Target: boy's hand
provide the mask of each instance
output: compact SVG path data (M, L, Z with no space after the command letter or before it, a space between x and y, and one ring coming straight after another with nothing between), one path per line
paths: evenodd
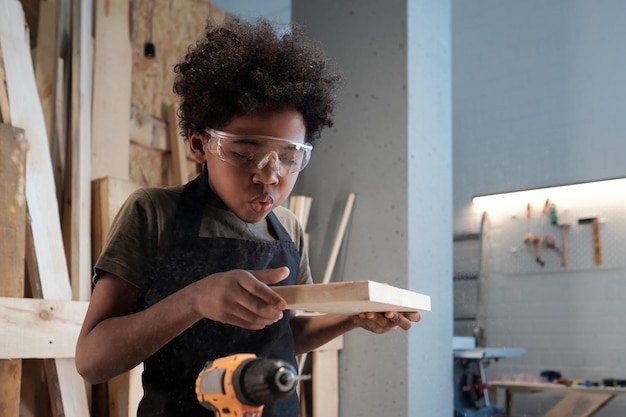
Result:
M410 330L412 322L418 322L421 320L421 316L419 312L413 313L388 312L384 313L376 313L368 312L353 316L352 317L353 322L360 327L375 333L385 333L398 327L404 330Z
M279 282L288 277L290 270L286 267L278 268L254 271L238 270L233 270L211 275L191 285L197 311L204 317L227 324L249 329L259 330L280 320L286 307L286 301L267 286Z

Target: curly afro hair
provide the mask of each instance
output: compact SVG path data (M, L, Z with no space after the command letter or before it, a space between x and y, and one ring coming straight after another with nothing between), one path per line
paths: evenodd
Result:
M190 131L199 131L210 127L219 129L236 117L262 110L279 110L293 108L302 114L306 128L306 140L312 144L319 136L323 127L331 127L337 88L341 79L339 73L331 69L328 61L320 49L308 42L300 29L292 25L290 33L279 34L268 20L260 19L254 25L235 17L230 17L222 24L218 25L212 21L208 22L205 36L190 48L183 61L174 66L176 77L173 88L181 100L179 111L181 132L185 138Z

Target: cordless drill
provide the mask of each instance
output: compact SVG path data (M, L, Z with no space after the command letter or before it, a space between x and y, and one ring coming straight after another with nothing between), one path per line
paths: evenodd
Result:
M196 380L196 392L198 400L202 406L215 412L218 417L261 417L264 405L269 404L288 397L295 390L298 380L297 372L292 365L282 360L276 359L257 358L255 354L236 354L207 362Z

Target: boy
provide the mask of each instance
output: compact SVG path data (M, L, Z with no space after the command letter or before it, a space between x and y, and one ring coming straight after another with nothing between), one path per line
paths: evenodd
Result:
M379 334L397 327L407 330L420 315L399 313L292 317L285 309L287 303L268 286L312 283L301 227L294 216L280 204L288 197L299 174L311 157L312 145L323 127L331 126L338 75L329 70L321 52L306 43L299 32L278 36L269 22L260 20L255 26L234 18L219 26L209 23L205 35L175 68L177 75L173 90L180 96L180 127L195 160L203 165L202 174L184 186L138 190L129 197L112 226L105 249L95 265L95 287L77 345L76 364L81 375L91 383L103 382L144 362L144 394L137 416L211 416L196 400L194 382L205 362L235 353L246 352L287 361L295 365L295 355L309 351L358 326ZM295 392L290 398L265 407L263 416L297 417L299 409Z

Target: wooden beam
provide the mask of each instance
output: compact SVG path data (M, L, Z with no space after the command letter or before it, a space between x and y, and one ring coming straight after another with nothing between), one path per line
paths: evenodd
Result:
M54 128L56 97L57 73L57 3L53 1L41 1L39 4L39 19L37 33L37 46L35 54L35 77L37 82L37 86L44 116L46 129L51 149L54 138Z
M123 179L129 179L129 145L132 60L130 11L131 3L127 0L110 0L106 1L95 1L95 39L93 89L92 162L91 179L112 176Z
M318 312L323 313L356 314L363 312L383 312L390 311L407 312L430 311L431 305L429 296L373 281L350 281L321 284L317 284L271 287L275 292L285 299L288 309Z
M338 371L339 367L337 350L317 350L312 353L313 362L312 367L312 405L313 417L338 417L339 413L339 382Z
M75 347L88 304L87 302L8 297L0 297L0 332L3 336L0 342L0 359L27 358L73 358L75 354Z
M92 61L91 57L92 45L92 1L73 1L72 6L72 60L71 125L71 145L72 149L71 168L71 211L70 276L73 299L85 301L89 300L91 293L91 252L90 229L91 195L92 125ZM111 131L112 125L107 128L100 126L111 135L116 134ZM97 114L97 109L93 108L93 113ZM124 103L117 103L122 108ZM98 1L98 5L106 2ZM113 148L114 144L108 144Z
M329 283L331 279L334 268L343 239L345 232L352 210L355 198L355 193L350 193L347 199L339 226L333 245L324 275L323 276L322 283Z
M3 52L12 121L13 125L24 129L29 148L26 160L26 197L33 227L35 248L39 265L49 279L42 281L44 296L51 299L72 299L64 251L61 245L61 232L48 143L44 120L38 96L23 17L20 3L16 0L0 1L0 41L3 46Z
M593 415L616 395L609 393L595 393L577 392L569 394L555 405L544 417L589 417Z
M98 257L103 247L111 225L115 216L129 195L135 190L139 188L139 184L117 178L107 177L92 181L92 190L93 202L92 206L93 214L92 218L93 240L92 244L94 260ZM127 417L136 415L139 402L143 394L143 389L141 383L141 375L143 368L143 363L132 370L107 381L108 393L108 410L109 417Z
M190 177L190 173L188 169L186 143L178 132L178 118L175 105L169 105L166 109L169 148L171 152L172 172L172 185L182 185L189 181Z
M2 239L0 239L0 270L3 274L3 279L0 280L0 296L7 297L24 297L24 270L25 248L26 214L25 180L27 143L22 129L12 127L4 124L0 124L0 230L2 230Z
M24 184L25 180L25 171L26 143L23 130L0 124L0 228L2 235L0 242L0 269L3 273L4 278L0 280L0 297L24 297L25 227L26 207ZM19 417L19 402L21 386L22 361L14 356L5 358L1 357L5 360L0 360L0 410L8 417ZM0 343L15 343L12 338L1 331L2 336ZM5 319L0 319L0 326L5 323Z
M3 51L12 123L24 129L29 146L26 162L26 199L32 224L34 252L38 266L36 270L46 273L40 278L43 298L61 300L71 300L72 294L62 241L62 237L49 148L43 115L39 101L21 4L16 0L5 0L0 2L0 43L3 47ZM90 415L84 382L76 370L73 359L55 359L62 402L66 417L83 417Z
M6 78L3 61L2 54L2 46L0 43L0 122L7 124L11 124L10 109L9 105L7 88L6 83Z
M32 381L37 388L45 385L49 396L50 409L55 411L51 415L62 416L65 414L63 406L63 396L61 392L61 383L57 372L56 359L43 359L41 363L46 382L34 380ZM31 222L28 220L26 230L26 250L25 254L26 262L26 269L31 292L34 298L42 299L43 293L35 251L34 241ZM34 375L27 375L28 378Z
M92 180L92 239L93 259L97 259L100 254L114 218L124 202L131 193L141 186L138 184L127 180L111 177Z

